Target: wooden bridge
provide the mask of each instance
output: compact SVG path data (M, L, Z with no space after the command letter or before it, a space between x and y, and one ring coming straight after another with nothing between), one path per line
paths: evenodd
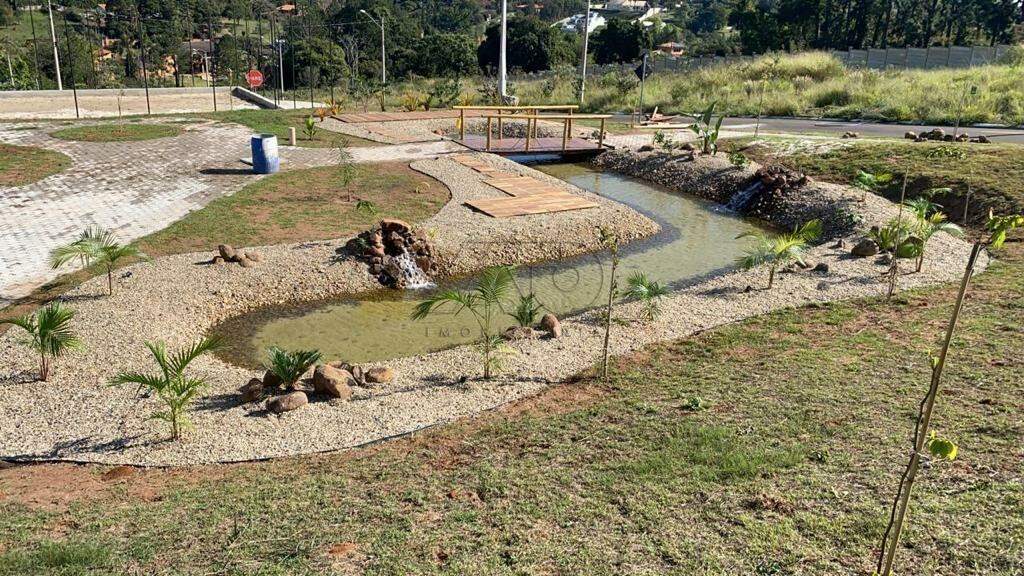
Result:
M604 144L605 122L611 115L589 114L575 114L576 105L558 105L551 106L455 106L459 113L459 143L473 150L503 155L545 155L549 154L570 155L594 155L606 150ZM579 120L600 120L597 142L573 136L573 123ZM562 124L561 137L538 137L537 132L538 121ZM486 118L485 135L466 135L466 117ZM504 137L504 125L509 122L525 122L525 137ZM543 111L553 111L561 113L542 114Z

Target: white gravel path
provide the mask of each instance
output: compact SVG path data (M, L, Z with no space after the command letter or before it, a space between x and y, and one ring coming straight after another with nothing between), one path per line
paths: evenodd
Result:
M119 369L150 369L141 341L163 337L175 346L198 337L217 321L265 303L310 299L374 287L360 264L332 262L344 240L258 249L264 260L255 269L197 264L211 254L183 254L132 267L128 278L119 278L114 298L101 298L102 279L92 279L66 297L80 312L75 324L90 348L59 361L52 383L28 382L36 360L18 343L20 336L12 330L0 338L0 458L53 459L141 465L177 465L257 459L347 448L465 417L537 392L549 383L569 377L593 365L601 350L601 331L595 312L563 320L562 339L514 342L504 376L491 382L457 383L459 376L479 374L479 357L469 346L388 362L398 375L391 385L359 393L352 402L318 401L284 416L267 416L260 406L236 404L235 389L256 374L206 356L195 364L194 374L208 379L212 385L190 414L195 426L180 443L165 442L165 424L145 418L157 405L151 400L137 400L131 388L111 389L104 384ZM653 233L657 226L630 209L602 198L598 209L503 220L490 219L461 206L467 198L501 194L482 185L479 174L449 159L421 161L413 166L447 183L452 191L452 201L419 227L433 237L446 272L460 275L487 265L572 255L595 248L594 228L599 222L614 227L627 239ZM810 259L831 265L831 274L804 272L779 275L773 291L743 291L749 285L761 286L765 281L765 269L711 277L665 297L658 321L613 328L612 354L628 353L654 342L677 339L705 329L785 307L882 294L884 287L878 276L885 268L873 259L853 259L826 244L811 251ZM951 281L958 277L969 249L966 243L942 236L934 238L923 273L901 277L900 289ZM872 196L862 203L865 227L888 219L896 210L886 200ZM497 166L550 179L525 167L487 156ZM820 192L832 199L861 193L830 185ZM635 303L617 307L616 316L635 319L639 311Z

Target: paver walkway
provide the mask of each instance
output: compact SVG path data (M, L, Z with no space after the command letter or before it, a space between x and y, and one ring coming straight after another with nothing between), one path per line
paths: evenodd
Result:
M202 122L187 126L182 136L137 142L90 143L59 140L47 135L57 126L45 123L30 125L0 125L0 142L19 145L41 146L64 153L72 159L72 165L63 172L22 187L0 187L0 304L26 295L58 274L47 266L50 250L75 239L90 224L114 231L122 241L130 241L163 228L218 197L231 194L260 178L239 161L250 156L248 148L251 130L240 125L212 122ZM462 148L448 141L423 144L351 149L354 162L409 160L432 157ZM337 150L281 147L282 168L299 168L338 163Z

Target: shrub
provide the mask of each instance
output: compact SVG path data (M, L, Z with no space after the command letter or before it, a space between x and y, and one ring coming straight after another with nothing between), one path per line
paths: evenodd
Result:
M321 353L316 350L309 350L287 351L275 346L268 348L269 361L264 367L279 378L286 387L293 388L305 372L321 359Z
M542 307L537 300L533 293L528 294L520 297L512 314L511 314L520 327L528 327L535 324L540 311Z
M841 86L836 88L830 88L815 94L812 102L815 107L822 108L832 106L844 106L850 103L852 99L849 89Z

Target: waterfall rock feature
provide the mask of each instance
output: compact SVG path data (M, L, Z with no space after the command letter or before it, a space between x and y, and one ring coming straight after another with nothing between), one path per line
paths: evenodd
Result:
M376 228L366 231L350 241L346 246L347 251L368 264L370 274L374 276L385 286L400 289L417 289L434 287L431 277L437 271L432 247L426 238L415 233L407 222L395 219L383 219Z

